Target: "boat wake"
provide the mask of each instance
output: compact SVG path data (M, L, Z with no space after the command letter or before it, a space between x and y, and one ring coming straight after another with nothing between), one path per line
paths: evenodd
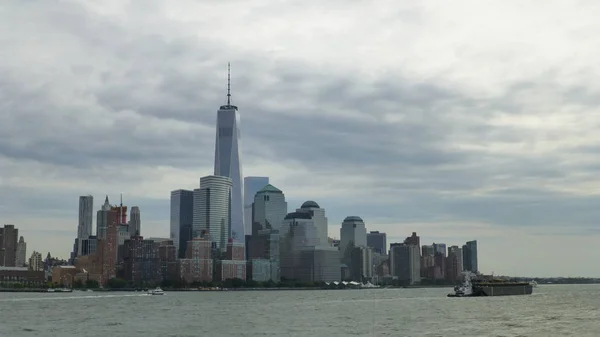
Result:
M50 297L34 297L22 298L4 299L0 299L0 302L10 302L33 301L57 300L74 300L81 299L104 298L128 297L144 297L150 295L146 293L141 294L133 294L113 295L79 296L62 296L58 297L54 296Z

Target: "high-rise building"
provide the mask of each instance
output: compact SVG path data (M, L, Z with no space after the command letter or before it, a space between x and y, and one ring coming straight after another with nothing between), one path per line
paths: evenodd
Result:
M452 246L448 248L448 255L446 258L446 279L450 281L459 281L462 279L461 274L463 270L463 262L462 260L463 256L462 249L457 246Z
M16 261L15 266L17 267L21 267L25 266L26 262L26 243L24 240L23 236L20 236L19 240L17 244L16 255Z
M231 183L230 230L230 236L234 241L244 243L245 239L244 210L243 199L244 193L244 189L242 177L242 166L240 158L240 128L239 130L240 118L237 106L231 105L230 84L230 73L228 70L228 81L227 104L220 107L217 113L217 122L215 152L215 156L214 175L227 177L231 179Z
M252 231L252 206L256 193L264 187L269 184L269 177L244 177L244 213L245 235L250 235Z
M462 249L463 261L463 266L464 270L473 272L474 273L478 273L477 245L477 240L468 241L463 247Z
M359 246L353 248L351 252L351 264L349 267L351 276L351 280L356 281L362 282L369 281L373 278L373 272L374 268L373 261L373 252L371 248L364 246Z
M368 247L372 248L373 252L375 253L384 255L387 254L387 242L386 233L381 232L377 231L370 231L366 237Z
M29 260L29 270L34 271L42 271L44 270L44 266L41 253L34 251L31 256Z
M77 237L80 241L92 235L92 228L93 206L93 196L89 195L85 196L79 196L79 211L77 233ZM78 245L77 256L81 253L80 245Z
M109 280L116 277L117 265L118 244L119 230L119 219L123 217L114 209L113 209L108 212L108 219L105 234L105 238L98 241L97 248L97 253L100 258L101 278L101 284L105 284Z
M328 219L325 214L325 209L321 208L315 201L310 200L303 203L299 209L296 209L296 212L304 212L309 214L314 223L317 233L317 237L319 241L319 245L327 245L328 239Z
M359 216L348 216L343 220L340 232L340 253L342 257L342 262L349 266L351 263L351 258L352 250L356 247L367 247L367 239L365 223Z
M194 203L198 208L195 212L199 215L194 217L193 231L195 237L203 231L208 232L211 239L221 251L225 251L228 240L231 236L231 215L230 211L232 202L232 180L225 176L205 176L200 179L200 188L196 199L196 194L194 194Z
M447 247L445 243L433 243L434 253L435 254L442 254L444 258L447 256L447 251L446 247Z
M188 283L199 282L209 282L213 280L213 260L211 256L212 243L208 238L202 237L195 237L186 244L187 248L185 258L178 261L179 265L179 274L181 279Z
M138 206L133 206L130 211L129 229L130 233L130 237L136 236L140 236L141 234L141 219L140 210Z
M162 281L162 277L160 267L160 261L158 251L158 244L151 240L146 240L141 236L134 236L124 242L125 250L123 261L124 261L124 276L127 281L135 285L143 285L144 282L158 282Z
M111 206L109 202L108 196L106 196L105 201L101 208L97 213L97 220L96 237L99 239L104 239L106 235L106 230L108 222L108 213L111 209Z
M17 256L18 234L18 229L13 225L4 225L4 227L0 229L0 266L9 267L15 267L16 260Z
M287 214L287 204L284 193L272 185L266 185L255 194L252 210L252 235L256 235L259 230L268 229L278 230L281 226L283 220Z
M404 243L392 243L390 246L389 258L390 272L391 275L396 278L402 283L412 284L420 282L420 254L418 246Z
M184 258L187 246L187 242L193 238L192 231L194 208L194 192L189 190L176 190L171 192L170 219L170 237L173 241L179 258Z

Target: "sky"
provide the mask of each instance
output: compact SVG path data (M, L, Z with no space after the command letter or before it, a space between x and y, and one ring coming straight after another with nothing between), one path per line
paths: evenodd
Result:
M34 250L67 258L77 232L78 196L94 195L94 209L99 209L106 194L114 204L122 192L125 205L141 207L142 236L169 237L169 191L197 188L201 176L213 174L216 110L226 102L227 62L232 62L232 103L240 108L243 170L244 176L266 176L285 193L291 212L306 200L314 200L327 210L330 236L338 238L342 220L349 215L362 216L369 230L386 231L389 243L401 241L415 230L423 243L441 242L459 246L472 239L478 239L480 271L488 273L529 276L599 276L600 208L600 156L600 90L598 2L581 0L511 2L498 0L415 1L311 0L296 1L186 0L4 0L0 5L0 224L15 224L27 242L28 256Z

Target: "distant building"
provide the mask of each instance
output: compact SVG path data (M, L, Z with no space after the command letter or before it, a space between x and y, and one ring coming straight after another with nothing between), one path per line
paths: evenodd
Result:
M105 238L98 241L96 254L98 255L101 268L101 274L100 283L103 285L111 279L116 277L117 266L117 262L119 231L119 227L118 223L120 218L123 219L115 208L108 212L108 222L105 234Z
M187 242L193 239L192 231L194 208L194 192L189 190L180 190L171 191L170 204L170 237L173 241L177 251L178 258L184 258L187 247Z
M322 246L318 247L312 246L308 246L300 249L299 260L295 279L301 282L332 282L341 280L340 255L339 250L333 247Z
M146 240L141 236L135 236L125 241L124 268L124 278L133 285L141 286L150 283L158 283L163 280L160 269L160 262L158 252L158 246L151 240Z
M101 208L97 213L97 220L96 237L100 240L105 239L106 234L106 230L108 223L108 214L111 208L109 201L108 196L106 196L105 201Z
M186 254L185 258L178 261L180 278L184 280L188 283L201 282L209 282L213 281L213 260L211 255L212 243L208 238L198 237L189 241L186 246L187 246Z
M135 236L140 236L141 234L141 217L140 210L138 206L133 206L130 211L129 229L130 233L130 237Z
M194 213L193 233L195 237L203 231L207 231L212 241L216 243L217 247L223 251L226 250L227 243L232 234L231 229L231 218L232 182L230 178L223 176L205 176L200 179L200 187L197 200L194 193L194 204L198 207L197 212L197 219Z
M464 265L463 266L464 270L473 272L474 273L479 273L478 266L477 240L472 241L468 241L462 248L463 260Z
M412 232L412 234L411 236L406 238L404 242L405 243L411 245L417 246L419 249L419 255L420 253L420 237L415 233L417 232Z
M377 231L371 231L366 235L367 245L368 247L372 248L373 252L384 255L387 254L387 242L386 233L381 232Z
M445 258L447 256L447 252L446 245L445 243L433 243L434 254L438 253L442 254Z
M310 200L303 203L299 209L296 209L296 212L301 212L308 213L313 221L316 229L316 234L319 241L319 245L325 245L327 241L328 237L328 219L325 214L325 209L321 208L315 201Z
M280 272L280 237L279 230L265 229L257 232L257 234L252 236L249 246L248 260L249 262L248 279L261 282L268 281L279 282L281 277Z
M18 235L18 229L13 225L6 224L3 228L0 228L0 266L11 267L15 267L17 256L17 248L19 236Z
M41 253L34 251L31 256L29 260L29 270L34 271L42 271L44 270L44 266Z
M252 232L252 206L256 193L264 187L269 184L269 177L244 177L244 213L245 235L250 235Z
M251 234L254 235L260 230L265 229L272 229L277 230L281 227L283 220L287 214L287 204L284 193L272 185L266 185L255 194L254 201L252 205L252 229Z
M77 230L77 237L80 243L82 239L88 238L92 233L93 202L93 196L89 195L85 196L79 196L79 218ZM81 255L81 249L80 244L75 256Z
M462 249L457 246L451 246L448 250L448 255L446 258L446 279L450 281L459 281L462 279L463 263L462 258L463 256Z
M16 255L16 261L15 266L18 267L24 267L26 264L26 243L24 240L23 236L21 236L17 244Z
M80 247L81 245L81 252L80 256L83 256L92 254L96 253L97 249L97 243L98 241L96 236L91 236L86 239L81 240Z
M350 267L351 263L351 256L352 252L355 247L367 247L367 237L365 224L361 218L357 216L348 216L343 220L340 232L340 244L339 248L343 263Z
M402 243L393 243L390 247L389 259L390 259L390 275L402 283L413 284L420 282L420 254L418 246Z
M373 252L371 248L364 246L359 246L353 248L351 252L351 263L350 267L351 279L353 281L362 282L371 281L373 277L373 271L374 267L373 262Z
M26 267L0 267L0 287L4 288L13 286L17 284L30 287L41 287L46 285L46 276L43 270L44 269L35 271L30 269ZM41 254L40 259L41 261Z
M246 280L246 262L244 258L245 252L244 243L234 242L233 239L229 239L226 248L226 258L222 260L216 260L216 281L224 281L228 279L237 279Z

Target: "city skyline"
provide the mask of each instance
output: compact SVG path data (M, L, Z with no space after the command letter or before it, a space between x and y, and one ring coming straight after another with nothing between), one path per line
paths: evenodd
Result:
M598 238L597 146L596 70L592 65L596 46L586 40L600 30L589 9L562 8L553 1L544 2L546 13L527 6L516 8L494 1L484 4L461 1L449 4L410 1L396 6L372 8L359 1L337 9L338 3L318 4L309 0L302 8L283 8L275 4L246 12L233 5L211 4L211 10L228 12L233 20L195 18L187 14L207 10L203 1L169 8L170 12L154 7L142 11L130 4L104 8L72 3L17 2L6 5L6 23L18 32L0 32L6 52L0 75L0 132L5 140L0 146L0 224L15 224L29 249L68 258L78 224L78 196L90 194L96 198L92 223L106 194L115 202L123 191L125 204L140 206L144 236L169 237L169 191L198 188L198 178L214 172L215 108L225 103L223 73L228 60L235 65L235 103L242 107L244 175L269 177L272 184L285 192L290 211L311 199L327 210L329 236L338 236L343 218L360 215L369 231L387 232L387 243L402 242L407 233L418 231L423 242L441 242L451 245L477 239L479 269L500 274L550 276L600 276L590 268L600 255L592 250ZM579 16L577 22L567 22L551 13ZM580 34L579 24L587 24L589 34ZM323 24L306 23L308 14ZM546 248L569 245L566 252ZM25 37L35 36L42 42L34 44ZM537 37L538 30L547 31L547 37ZM574 263L555 264L565 257ZM349 19L332 14L342 11ZM560 32L552 22L562 22Z

